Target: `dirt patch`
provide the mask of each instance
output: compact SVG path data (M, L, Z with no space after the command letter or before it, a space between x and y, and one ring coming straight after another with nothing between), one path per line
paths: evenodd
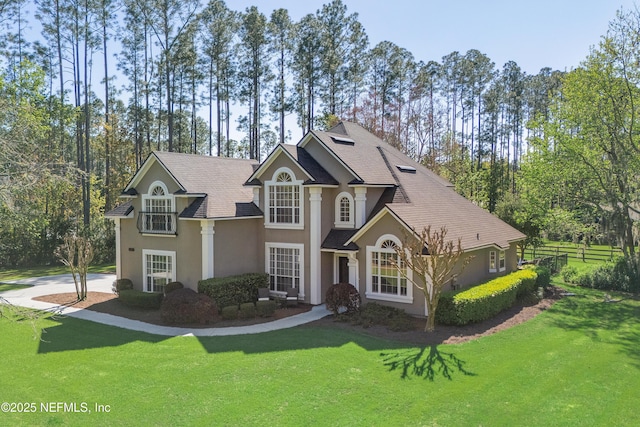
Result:
M160 310L155 310L143 309L127 306L120 301L115 294L98 292L88 292L85 300L81 301L77 301L77 293L69 293L53 294L33 298L34 300L47 302L63 306L86 309L99 312L141 321L157 325L166 326L176 326L188 328L199 328L244 326L268 322L302 313L310 310L312 306L305 304L300 304L296 307L290 307L277 309L273 317L265 318L259 318L244 320L223 320L218 316L212 324L191 324L169 325L161 321Z
M541 313L562 297L563 288L551 287L547 292L544 299L534 304L528 305L517 305L499 314L493 318L479 323L462 326L456 326L436 325L435 332L427 333L423 331L425 319L414 318L414 330L403 332L392 331L383 326L374 326L367 328L342 321L337 321L331 316L308 324L302 327L323 326L349 330L381 338L419 345L452 344L461 343L496 333L529 320ZM38 297L33 299L60 305L86 309L159 325L168 326L161 321L159 310L146 310L129 307L123 304L118 300L116 295L110 293L88 292L88 298L83 301L76 301L76 293L55 294ZM302 313L310 310L312 306L301 304L296 307L277 309L274 317L232 321L217 319L213 324L205 325L176 325L181 327L196 328L243 326L267 322Z

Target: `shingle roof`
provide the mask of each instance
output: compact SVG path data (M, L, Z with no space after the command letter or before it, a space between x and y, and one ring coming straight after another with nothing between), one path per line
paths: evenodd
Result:
M314 134L362 178L365 184L388 184L394 187L386 190L370 216L369 221L386 206L409 227L419 231L429 225L433 228L447 227L448 237L455 240L461 237L464 250L495 245L501 248L509 248L509 243L525 238L524 234L513 228L490 213L469 201L454 191L450 183L356 124L343 122L328 132L314 132ZM336 143L331 138L332 134L345 136L353 140L353 144Z
M244 207L238 208L238 204L253 204L253 188L243 186L245 179L253 173L253 166L258 163L254 160L249 160L164 152L153 152L156 157L173 176L181 187L185 189L186 194L205 194L207 198L200 198L195 201L181 213L180 218L224 218L240 216L254 216L255 210L249 210Z
M105 213L105 216L115 218L123 217L127 217L133 210L132 201L127 202L122 204Z
M331 229L321 246L321 248L326 249L347 250L352 251L356 251L360 248L356 244L352 242L345 246L345 243L358 231L351 229Z
M308 180L303 184L316 184L337 185L340 183L316 161L307 151L300 147L286 144L283 146L306 172L310 174L313 178L312 180Z

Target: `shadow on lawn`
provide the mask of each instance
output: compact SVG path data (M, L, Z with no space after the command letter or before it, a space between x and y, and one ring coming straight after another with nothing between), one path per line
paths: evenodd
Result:
M352 343L370 351L380 351L406 347L410 345L328 327L308 327L286 329L258 334L248 335L210 337L195 337L207 353L240 352L249 354L322 348L336 348ZM186 338L162 336L129 330L68 317L56 317L51 319L56 325L43 329L37 353L47 353L121 346L136 342L157 343L171 339L179 340Z
M612 294L612 302L607 302L604 292L592 290L580 290L579 295L564 298L561 303L553 306L550 310L553 314L551 318L554 325L564 329L582 332L594 341L613 344L620 346L620 351L635 361L636 367L640 368L640 353L638 349L640 345L640 299L626 294Z
M368 351L381 351L384 366L391 372L400 371L401 378L419 377L433 381L440 376L452 380L455 374L476 375L465 368L466 362L457 357L453 352L441 351L437 345L428 346L417 349L410 344L386 340L357 333L329 327L300 327L252 335L245 335L221 337L197 337L204 350L209 353L240 352L248 354L328 348L336 348L351 344L354 344ZM170 339L180 340L184 337L167 337L132 331L67 317L51 319L58 324L43 330L38 350L39 354L123 346L137 342L154 344Z
M389 371L400 371L401 378L405 379L414 376L434 381L437 377L441 376L446 379L452 380L454 374L459 373L468 376L474 376L477 375L465 368L466 362L457 357L453 352L445 352L440 350L437 345L434 345L418 349L401 350L396 352L389 352L380 354L384 359L384 365L388 367Z

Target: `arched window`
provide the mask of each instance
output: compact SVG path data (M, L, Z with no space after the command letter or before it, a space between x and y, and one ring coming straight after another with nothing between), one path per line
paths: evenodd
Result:
M347 192L342 192L336 197L335 204L335 228L354 228L354 218L353 197Z
M295 180L293 172L286 168L280 168L274 174L272 180L265 183L266 195L267 199L266 204L268 210L266 221L267 225L290 227L298 227L303 225L303 207L301 198L302 190L302 181Z
M165 184L160 181L155 181L149 187L148 193L143 195L143 210L139 224L140 231L144 233L173 234L176 230L176 224L173 206L173 198L169 193Z
M378 240L374 246L367 246L367 298L401 302L412 302L412 287L410 282L406 277L411 277L411 273L402 262L395 249L400 246L400 242L398 238L392 235L383 235Z

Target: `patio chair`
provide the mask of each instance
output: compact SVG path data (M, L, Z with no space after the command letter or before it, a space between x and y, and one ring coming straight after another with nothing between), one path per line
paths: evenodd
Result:
M288 289L287 287L286 301L286 305L289 306L290 305L297 306L298 302L298 290L297 288L289 287Z
M270 299L269 289L267 288L258 288L258 301L269 301Z

